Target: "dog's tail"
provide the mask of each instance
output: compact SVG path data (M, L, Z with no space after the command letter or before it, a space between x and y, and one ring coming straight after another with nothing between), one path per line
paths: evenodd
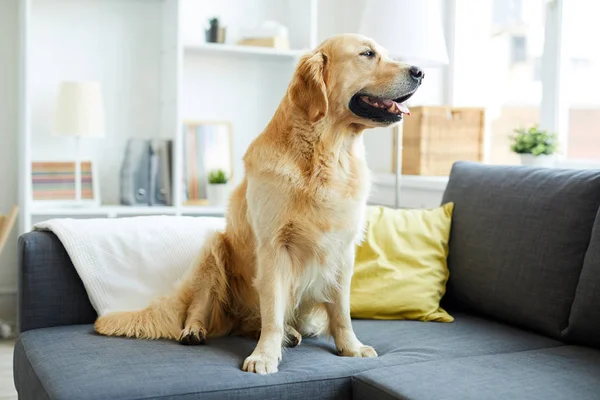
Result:
M96 331L102 335L113 336L121 336L145 339L178 339L180 335L185 319L188 306L191 299L191 294L186 287L181 287L174 295L162 297L156 300L148 307L139 311L124 311L109 313L97 319L94 326Z

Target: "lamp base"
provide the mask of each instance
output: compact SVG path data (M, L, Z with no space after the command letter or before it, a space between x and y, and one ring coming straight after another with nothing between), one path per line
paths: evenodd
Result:
M402 125L401 127L402 122L401 122L393 127L393 133L394 163L395 185L395 198L394 205L396 209L400 208L401 181L402 171Z

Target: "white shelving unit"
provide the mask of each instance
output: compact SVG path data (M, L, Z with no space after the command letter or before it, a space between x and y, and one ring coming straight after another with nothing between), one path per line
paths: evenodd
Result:
M20 120L20 179L21 233L30 230L33 224L44 219L61 217L84 218L108 218L141 215L224 215L226 209L209 206L185 206L182 200L183 158L182 123L187 120L225 120L231 123L233 131L234 177L232 185L237 184L243 175L242 157L248 145L262 130L272 116L288 85L299 56L317 44L317 0L275 0L202 2L195 0L22 0L20 14L21 39ZM101 83L104 97L107 125L107 137L100 139L83 140L81 157L94 161L97 167L102 205L95 207L56 207L32 201L31 178L31 161L74 160L74 141L64 137L53 137L51 133L53 106L59 82L64 80L95 80ZM172 178L173 206L159 207L119 205L119 172L128 139L136 137L173 139ZM236 46L236 28L245 25L255 25L267 20L276 20L289 27L291 50ZM217 16L228 26L226 44L204 44L204 27L211 16Z
M303 50L282 50L264 47L244 46L222 44L204 43L197 45L186 45L184 49L186 55L192 56L197 55L217 55L237 57L254 57L259 60L267 58L272 59L279 59L283 61L287 61L294 60L301 56L304 52Z

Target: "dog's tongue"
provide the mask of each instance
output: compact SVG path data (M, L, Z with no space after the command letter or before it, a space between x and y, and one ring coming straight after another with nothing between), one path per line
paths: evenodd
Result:
M410 111L406 105L407 104L401 103L397 103L393 100L382 100L382 102L385 107L385 108L389 109L393 106L392 111L394 108L399 111L403 114L410 115Z
M383 99L385 100L381 100L381 101L385 107L385 108L389 109L393 107L398 110L402 113L405 114L410 115L410 111L407 106L403 103L399 103L392 101L394 100Z
M393 100L383 99L384 100L380 100L385 107L386 108L392 107L391 106L395 103L394 102Z
M374 98L367 96L362 96L361 99L368 104L372 106L385 109L389 112L398 114L399 113L403 114L410 115L410 112L407 106L403 103L399 103L389 99L382 99Z
M410 111L408 107L403 103L396 103L397 106L400 111L404 114L410 115Z

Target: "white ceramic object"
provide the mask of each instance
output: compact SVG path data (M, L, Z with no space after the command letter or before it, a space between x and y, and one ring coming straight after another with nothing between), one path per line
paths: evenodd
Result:
M228 192L229 184L208 184L207 189L207 196L209 205L214 206L225 206L227 202L228 198Z
M554 155L543 155L535 156L531 154L521 154L520 156L522 165L534 166L547 167L554 167L556 159Z
M289 38L289 32L288 28L284 25L278 22L274 21L264 21L261 25L257 26L251 28L243 27L239 29L239 35L241 39L248 38L267 38L276 37Z

